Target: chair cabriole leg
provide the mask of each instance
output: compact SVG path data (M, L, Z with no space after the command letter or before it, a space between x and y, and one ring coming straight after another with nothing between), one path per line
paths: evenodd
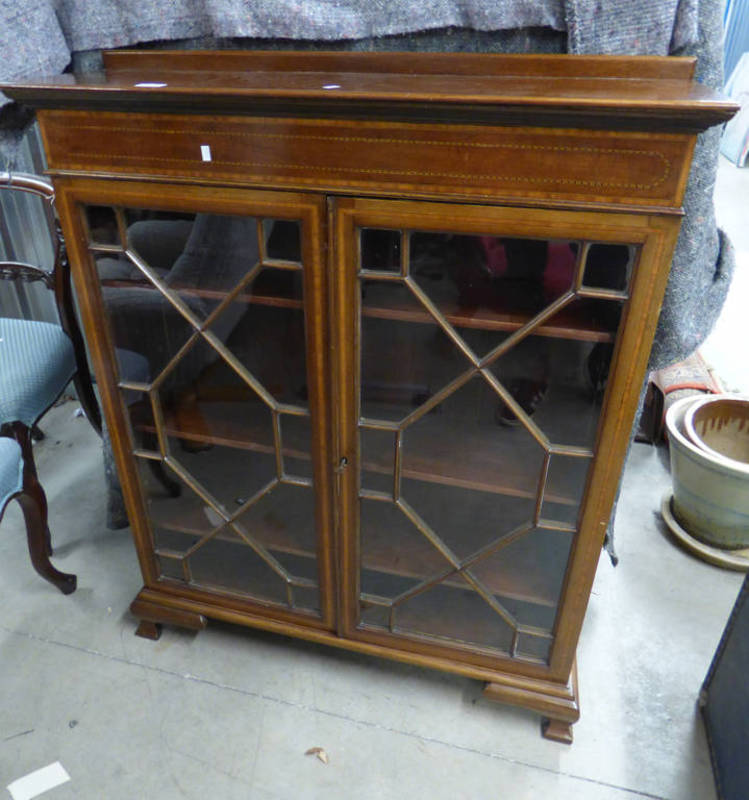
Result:
M17 498L23 512L26 524L29 553L33 567L40 576L55 586L64 594L69 594L76 590L77 582L76 576L58 571L50 562L47 550L46 504L42 488L33 476L25 475L23 491Z
M18 443L21 449L23 461L23 489L17 498L22 510L26 524L28 548L33 567L40 576L55 586L64 594L69 594L76 590L77 579L75 575L58 571L50 562L49 557L52 552L51 536L48 525L48 508L46 496L38 481L36 468L33 456L32 437L32 429L21 422L17 421L3 427Z

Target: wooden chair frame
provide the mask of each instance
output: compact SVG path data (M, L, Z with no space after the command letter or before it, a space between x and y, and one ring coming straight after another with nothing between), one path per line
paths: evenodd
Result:
M0 172L0 190L10 189L25 192L40 197L46 204L45 214L54 248L54 263L50 271L20 261L0 261L0 279L20 281L28 283L40 281L53 292L61 327L72 343L76 367L73 379L79 401L88 420L100 436L102 425L100 408L94 391L83 339L76 316L67 255L61 228L54 212L54 189L48 181L37 176L21 173ZM49 561L52 550L46 496L39 482L32 447L32 434L36 435L38 421L49 409L51 404L41 411L31 426L17 420L6 420L0 424L0 435L14 439L20 445L23 461L23 486L20 492L11 497L19 501L25 518L30 556L33 566L39 574L67 595L76 589L76 576L58 572Z

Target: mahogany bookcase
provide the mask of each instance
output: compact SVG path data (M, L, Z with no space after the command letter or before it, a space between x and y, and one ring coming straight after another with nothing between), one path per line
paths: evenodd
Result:
M11 97L36 107L144 583L132 606L140 635L157 638L161 622L201 629L209 617L462 674L486 682L486 697L540 711L546 736L568 743L579 712L575 676L575 650L623 463L682 213L681 204L697 133L732 116L734 106L693 81L694 60L678 58L259 52L120 52L105 53L105 73L2 86Z

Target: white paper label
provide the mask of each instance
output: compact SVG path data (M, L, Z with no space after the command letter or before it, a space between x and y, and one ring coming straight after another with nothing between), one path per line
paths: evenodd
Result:
M30 773L23 777L18 779L7 786L13 800L31 800L53 788L69 781L70 777L59 761Z
M205 162L210 162L212 159L210 145L201 145L200 147L202 160Z

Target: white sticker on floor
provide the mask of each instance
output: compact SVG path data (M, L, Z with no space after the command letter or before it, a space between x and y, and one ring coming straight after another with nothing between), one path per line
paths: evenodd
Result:
M18 779L7 786L13 800L30 800L70 780L70 777L59 761L30 773L23 777Z

